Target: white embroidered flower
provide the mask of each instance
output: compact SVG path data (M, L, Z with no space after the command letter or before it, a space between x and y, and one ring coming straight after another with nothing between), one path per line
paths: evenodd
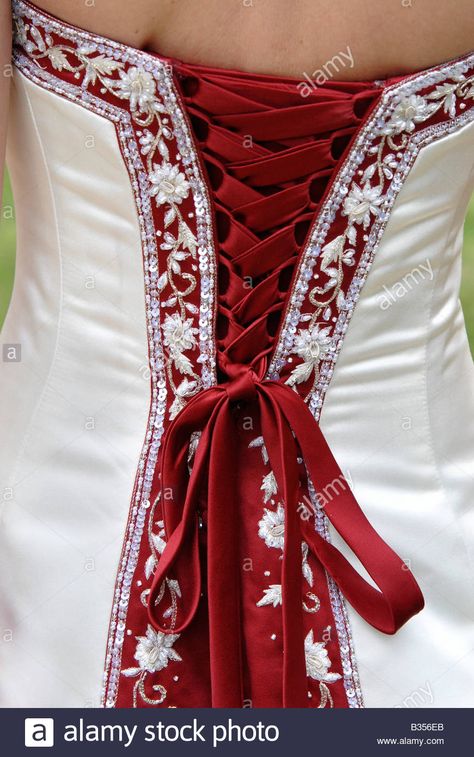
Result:
M317 325L310 329L300 329L298 335L296 336L293 348L293 352L306 361L317 361L326 355L331 344L330 331L330 327L321 327Z
M184 351L194 349L197 344L195 336L199 330L193 326L193 318L182 319L179 313L168 314L167 312L162 328L164 337L164 343L168 348L173 359L178 356Z
M379 211L379 207L385 199L381 194L382 189L381 185L372 187L368 181L360 188L355 182L344 202L343 215L348 216L351 223L362 223L365 229L370 223L370 214L378 215Z
M150 194L156 198L156 202L158 206L169 203L181 204L182 200L188 197L189 193L189 185L184 173L180 172L178 166L164 162L160 165L154 164L154 170L150 173L149 178L152 185Z
M333 682L341 678L341 675L337 673L330 673L329 670L332 664L330 660L324 643L320 642L314 642L313 630L310 630L306 637L304 642L306 662L306 671L308 676L313 679L320 681Z
M283 549L284 545L284 524L285 518L283 505L279 504L276 511L270 510L265 508L263 517L259 522L259 535L265 542L267 546Z
M322 327L316 325L308 329L300 329L295 339L292 353L297 355L304 361L294 369L291 374L286 383L292 386L299 383L303 383L308 380L321 359L323 359L330 350L332 342L330 335L330 327Z
M179 634L167 634L155 631L151 625L148 625L145 637L137 637L138 644L134 656L138 663L141 671L145 670L150 673L153 673L167 667L169 660L181 661L179 654L173 649L173 645L179 637ZM132 675L134 669L130 669L129 674Z
M155 99L155 93L156 89L154 79L150 73L136 67L132 67L125 71L120 71L120 81L117 82L118 89L122 97L130 100L130 107L132 111L136 110L138 106L141 110L145 110L152 104Z
M424 121L433 113L437 106L432 103L428 103L423 97L413 94L402 100L396 107L383 132L386 135L398 134L402 132L413 132L417 123Z
M264 595L257 603L257 607L272 605L275 607L282 604L282 589L281 584L275 584L268 586L270 587L264 590Z

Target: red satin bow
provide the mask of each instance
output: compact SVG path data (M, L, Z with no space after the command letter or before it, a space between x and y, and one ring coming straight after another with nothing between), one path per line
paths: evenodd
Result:
M413 576L402 561L374 530L347 487L324 506L326 515L377 585L379 591L361 577L339 550L316 532L312 521L301 518L298 512L299 468L297 459L301 454L316 493L343 476L317 423L302 398L286 385L258 377L248 366L227 364L226 371L229 381L201 392L192 399L171 424L164 437L161 461L161 491L167 544L157 566L148 600L149 619L154 628L165 633L181 633L191 624L201 599L200 499L207 490L207 594L209 621L212 707L241 707L243 701L240 626L240 580L238 546L239 504L236 497L236 432L232 410L235 402L258 401L263 437L278 487L278 493L285 506L285 536L282 567L282 603L284 646L283 671L283 707L308 707L302 602L300 592L301 570L301 541L305 541L353 607L368 623L386 634L393 634L424 606L423 596ZM157 618L156 604L165 578L171 576L179 581L182 594L179 611L171 628ZM190 476L188 470L188 452L191 433L202 430Z

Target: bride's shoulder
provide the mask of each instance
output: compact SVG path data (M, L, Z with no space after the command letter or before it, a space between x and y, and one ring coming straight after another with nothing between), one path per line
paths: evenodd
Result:
M366 7L367 13L376 12L375 20L370 26L370 38L366 36L365 41L370 48L367 59L375 67L382 62L387 68L386 74L406 73L430 67L442 62L452 59L474 50L474 3L470 0L456 0L456 2L433 2L433 0L391 0L383 3L358 1Z

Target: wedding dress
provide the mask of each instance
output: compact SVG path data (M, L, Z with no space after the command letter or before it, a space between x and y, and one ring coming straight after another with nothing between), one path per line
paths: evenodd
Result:
M3 706L98 706L115 707L334 707L473 706L473 617L474 374L458 296L463 222L473 183L474 56L465 56L422 72L378 82L333 82L303 89L296 80L187 65L83 31L18 0L14 7L14 76L7 160L14 189L18 236L14 292L2 334L4 356L1 379L2 479L0 702Z

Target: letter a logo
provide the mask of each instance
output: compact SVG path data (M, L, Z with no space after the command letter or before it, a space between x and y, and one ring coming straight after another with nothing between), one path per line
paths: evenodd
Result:
M25 718L25 747L53 747L54 743L54 718Z

